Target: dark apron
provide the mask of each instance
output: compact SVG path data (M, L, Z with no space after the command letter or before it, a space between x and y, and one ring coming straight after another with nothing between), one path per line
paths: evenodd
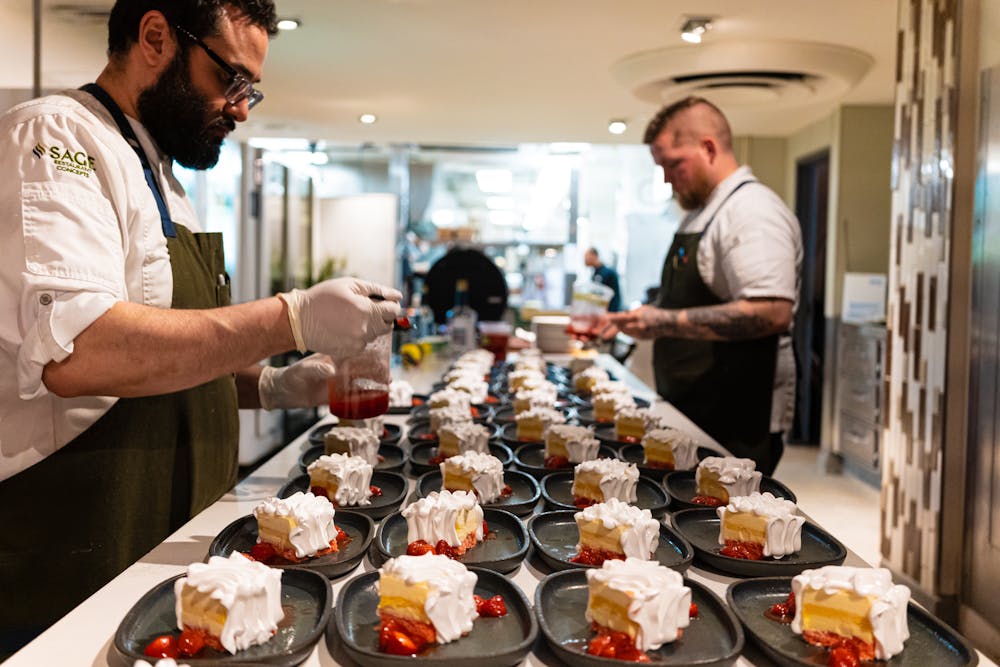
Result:
M191 389L158 396L119 399L107 413L71 442L33 466L0 483L0 638L0 648L18 645L63 616L229 490L237 480L238 404L234 377L225 376ZM193 233L179 224L171 223L175 236L167 238L173 282L172 309L213 308L231 303L225 276L221 233Z
M735 456L755 459L759 469L773 470L775 456L770 447L770 424L778 335L763 338L725 342L666 337L655 339L653 362L657 392ZM657 304L659 308L680 309L719 305L723 303L702 280L698 267L698 249L702 238L717 215L721 205L700 233L676 233L664 264ZM731 194L751 181L747 181L736 187Z

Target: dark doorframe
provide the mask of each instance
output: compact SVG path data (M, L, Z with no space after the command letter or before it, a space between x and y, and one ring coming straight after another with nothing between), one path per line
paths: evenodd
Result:
M829 150L798 160L796 170L796 213L802 229L803 257L799 303L794 323L793 342L797 364L795 415L789 441L806 444L819 444L821 427L825 332L824 294L825 286L828 193L829 187Z

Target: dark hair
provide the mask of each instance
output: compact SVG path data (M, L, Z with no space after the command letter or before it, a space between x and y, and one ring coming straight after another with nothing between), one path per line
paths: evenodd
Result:
M277 33L277 18L273 0L117 0L110 13L108 24L108 55L112 56L124 54L138 39L138 31L141 20L149 11L161 11L172 26L180 25L199 38L218 34L218 23L225 6L243 13L250 24L264 28L271 37Z
M724 114L718 107L704 98L693 96L688 96L661 109L649 122L646 128L643 142L648 145L652 144L671 120L680 113L697 106L706 106L715 114L718 127L718 137L725 147L731 146L731 130Z

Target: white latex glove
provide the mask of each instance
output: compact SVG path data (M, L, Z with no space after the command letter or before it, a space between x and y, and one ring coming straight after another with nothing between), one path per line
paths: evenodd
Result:
M335 375L335 367L329 356L318 354L312 354L287 367L277 367L265 366L262 370L258 384L258 390L261 407L265 409L294 408L308 408L327 404L329 399L328 380Z
M329 355L335 362L359 354L369 342L391 330L394 321L400 314L401 293L395 289L353 278L339 278L322 282L306 290L295 290L277 295L287 303L290 324L299 352L310 350Z

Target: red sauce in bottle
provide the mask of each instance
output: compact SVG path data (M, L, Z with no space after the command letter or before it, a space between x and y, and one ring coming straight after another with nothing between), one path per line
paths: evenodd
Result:
M389 396L388 391L376 390L354 390L345 395L336 395L331 391L329 404L330 412L338 417L346 419L367 419L384 414L388 411L389 403Z

